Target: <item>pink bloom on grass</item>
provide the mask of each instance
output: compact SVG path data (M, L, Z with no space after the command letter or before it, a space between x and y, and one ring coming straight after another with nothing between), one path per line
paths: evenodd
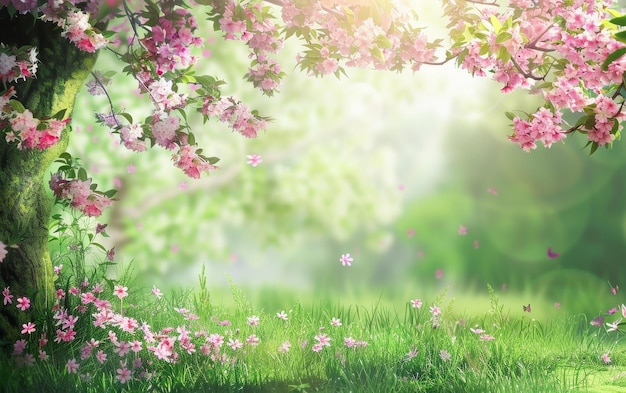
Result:
M14 343L14 354L18 355L23 353L28 343L26 340L22 339L18 340Z
M127 293L128 288L124 286L118 285L117 284L114 288L114 295L118 297L120 300L128 296L128 291Z
M483 334L481 335L480 336L480 340L485 341L492 341L496 338L492 336L487 334Z
M602 316L598 316L596 317L589 323L593 326L600 327L604 322L604 317Z
M333 317L330 322L331 325L337 327L341 326L342 324L340 320L340 319Z
M119 382L123 384L132 379L131 372L129 369L124 366L125 367L120 368L116 370L117 374L116 378Z
M161 292L159 288L157 288L154 284L151 291L153 295L160 299L163 297L163 293Z
M478 328L470 328L470 331L475 334L482 334L486 332L482 329L477 327Z
M246 162L253 167L257 167L262 161L262 157L260 155L254 154L250 154L252 155L246 155L247 160Z
M246 340L246 344L253 346L254 346L258 345L260 340L259 339L255 334L251 334Z
M435 278L439 280L443 278L444 273L443 269L437 269L435 273Z
M318 342L320 344L324 346L330 346L330 344L331 338L326 334L319 334L314 337Z
M289 320L288 319L288 316L283 309L282 311L276 314L276 317L285 321Z
M29 299L25 297L22 297L17 299L17 303L19 303L15 306L23 311L24 311L29 308L30 308L30 301Z
M10 294L10 287L5 287L2 293L4 298L3 300L3 305L12 304L12 300L14 296Z
M607 327L608 325L607 332L616 331L619 329L619 325L622 320L623 319L619 319L611 323L606 323Z
M608 315L612 315L618 312L618 309L615 307L612 308L606 311L607 316Z
M609 364L611 362L611 358L609 357L608 353L604 353L601 357L603 362L606 364Z
M422 300L418 298L410 301L412 307L415 308L421 308L422 304Z
M353 259L350 255L350 253L346 253L348 254L342 254L340 260L341 264L344 266L351 266L352 261L353 263Z
M61 263L60 265L54 266L53 269L54 274L59 275L60 275L60 274L62 270L63 266Z
M317 343L312 346L312 351L316 352L320 352L323 348L323 345L321 343Z
M291 345L289 341L284 341L278 348L278 352L285 353L289 352L291 347Z
M77 373L78 369L79 369L79 365L76 359L72 358L67 361L66 366L68 373Z
M227 344L229 346L234 350L235 350L239 349L243 347L243 343L242 343L237 339L234 340L230 338Z
M441 314L441 310L438 306L434 305L430 307L429 310L433 315L433 316L437 316Z
M451 358L451 356L448 351L444 350L440 350L439 354L442 360L445 361L449 361Z
M22 324L23 330L22 328L21 334L30 334L34 333L36 329L35 330L36 325L34 323L30 322L29 322L25 324Z
M248 325L253 326L258 326L260 321L260 319L258 316L254 315L249 317L248 316L247 321Z

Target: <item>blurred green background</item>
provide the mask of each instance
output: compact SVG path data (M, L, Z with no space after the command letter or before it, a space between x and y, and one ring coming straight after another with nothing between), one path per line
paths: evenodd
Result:
M604 311L616 301L608 289L626 281L622 258L626 255L625 150L623 141L590 157L583 136L568 137L567 142L526 154L507 139L512 127L503 112L517 110L534 111L541 102L525 93L501 94L496 83L472 77L451 67L425 67L417 73L396 74L364 70L349 70L349 78L312 79L294 70L297 45L289 42L279 58L286 76L278 96L267 99L242 80L248 66L247 51L239 42L225 42L204 25L208 39L198 73L214 74L227 82L224 94L233 94L275 121L257 139L247 140L213 121L203 125L199 116L194 119L194 132L206 154L220 157L221 171L200 180L189 179L172 165L170 154L157 148L141 155L120 149L108 131L93 125L93 111L108 112L107 98L82 94L78 101L70 152L80 158L102 190L119 185L119 200L99 221L108 223L106 245L117 249L116 260L123 266L131 265L144 284L165 290L196 285L201 266L206 266L209 284L216 297L227 297L227 275L248 293L252 304L270 309L288 307L296 300L366 302L378 299L397 304L417 297L430 298L446 288L468 312L485 305L486 285L491 284L517 314L525 303L532 303L536 317L563 310L593 314ZM137 119L150 112L149 103L136 99L135 83L118 74L110 91L117 109L127 109ZM246 164L247 154L260 154L264 161L256 168ZM342 267L338 259L346 252L354 256L352 267ZM107 70L113 60L104 52L98 69ZM561 256L548 259L548 247Z

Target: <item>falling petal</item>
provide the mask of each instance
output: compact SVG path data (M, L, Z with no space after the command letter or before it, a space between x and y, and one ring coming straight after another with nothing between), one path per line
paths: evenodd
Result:
M403 184L399 184L398 186L398 190L400 191L404 191L405 190L405 186Z
M498 193L494 188L490 187L491 188L488 188L487 192L488 192L493 195L496 196L498 195Z
M552 259L559 257L560 254L557 253L552 251L551 247L548 247L547 252L547 256Z
M467 228L465 226L461 225L458 230L458 234L463 236L467 234Z
M415 229L411 228L407 230L407 236L409 237L413 237L415 234Z

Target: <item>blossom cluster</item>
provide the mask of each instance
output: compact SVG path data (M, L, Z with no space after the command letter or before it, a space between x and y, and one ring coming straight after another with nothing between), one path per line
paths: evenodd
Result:
M278 62L271 56L283 48L284 39L280 37L279 27L274 23L268 7L256 2L237 2L230 0L226 3L223 13L214 15L214 19L218 21L220 28L224 33L224 38L228 40L234 40L238 39L246 42L250 50L251 65L246 76L247 80L266 94L270 96L278 89L280 79L283 75Z
M34 77L37 71L38 65L38 51L36 47L29 46L15 47L8 47L4 44L0 42L0 82L6 83L9 82L14 82L23 79Z
M235 131L248 138L255 138L258 132L265 129L267 125L267 119L258 115L244 104L238 101L233 96L219 98L209 97L205 98L201 109L201 113L208 117L215 117L227 124Z
M15 95L15 91L12 87L0 97L0 130L5 131L5 139L7 143L16 142L19 150L32 149L46 149L56 144L70 119L69 118L63 119L52 118L48 119L39 119L35 117L31 111L23 107L17 100L13 99Z
M415 26L418 17L410 1L402 0L391 0L386 3L384 9L371 2L348 0L341 0L330 2L302 2L289 0L283 2L281 13L288 35L295 34L307 42L307 50L299 57L299 63L302 69L315 75L337 73L343 70L341 64L351 67L372 67L376 69L400 71L407 67L417 72L424 63L429 63L435 61L435 49L440 45L436 42L430 42L421 28ZM311 27L317 28L314 33Z
M450 58L455 58L460 67L475 75L488 76L503 84L502 92L508 92L521 88L542 96L546 103L526 120L512 114L508 115L514 121L514 134L509 138L527 152L534 149L538 140L548 147L575 131L586 134L593 149L612 143L622 128L620 122L626 118L622 112L623 98L618 92L623 86L622 76L626 68L626 58L620 57L605 65L608 56L625 45L615 37L616 27L604 21L612 16L608 8L616 2L609 0L576 0L567 2L552 0L536 2L518 0L509 2L509 6L503 9L487 6L477 8L465 2L464 8L457 4L448 6L446 13L452 20L451 38L453 42ZM562 113L577 114L575 122L571 124L564 120Z
M82 179L64 179L59 172L52 175L49 185L55 196L60 199L69 200L71 207L79 210L88 216L100 216L103 210L111 204L112 200L106 195L100 192L94 191L90 179L80 180Z
M93 26L90 19L91 15L97 15L103 2L90 0L88 1L51 1L46 5L41 8L42 16L43 20L50 21L56 24L62 29L61 36L66 38L82 51L92 53L106 46L109 42L99 30ZM86 11L78 7L86 7Z

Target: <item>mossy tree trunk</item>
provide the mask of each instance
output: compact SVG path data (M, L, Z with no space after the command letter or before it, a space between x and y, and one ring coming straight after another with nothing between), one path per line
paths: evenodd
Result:
M0 342L10 349L15 341L20 336L21 324L35 320L42 315L43 311L51 306L54 298L52 265L47 247L49 219L52 201L45 188L50 164L67 148L70 130L67 126L58 144L46 150L18 150L15 143L7 144L4 135L0 135L0 241L16 243L15 247L8 250L8 254L0 266L0 290L10 286L10 293L15 295L12 305L3 306L0 302ZM40 61L36 79L31 78L15 84L16 98L38 118L50 117L62 110L66 110L65 117L70 116L78 93L96 60L96 54L81 53L67 39L60 36L60 29L53 24L36 20L29 14L10 17L5 7L0 12L0 41L9 46L31 45L38 48ZM24 313L15 306L17 297L26 296L31 299L32 308Z

